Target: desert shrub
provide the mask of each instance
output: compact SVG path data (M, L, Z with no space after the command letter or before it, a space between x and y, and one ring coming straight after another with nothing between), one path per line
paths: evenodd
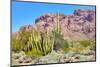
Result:
M69 45L70 46L70 50L71 50L76 53L87 53L91 50L95 50L95 39L92 39L88 40L84 40L78 41L74 41L70 42L73 44Z
M96 41L97 40L93 39L91 41L90 49L95 51L96 49Z
M31 31L26 31L25 29L21 28L20 29L20 30L16 36L12 36L12 50L17 51L22 51L23 50L24 51L26 46L28 42Z
M31 50L25 51L25 54L30 57L32 58L36 57L34 58L38 57L37 58L43 55L42 54L39 49L38 51L36 48L32 48Z
M65 47L62 49L64 53L68 53L70 50L70 48L65 48Z
M17 52L21 51L21 50L23 46L21 44L20 40L18 36L14 37L12 39L12 45L11 46L13 51Z
M74 53L78 53L83 52L81 51L85 48L77 41L73 41L71 42L72 44L70 47L70 51L71 49Z
M91 46L95 45L95 40L93 39L89 39L91 40L85 40L79 41L80 45L84 46L85 47Z
M81 53L84 49L84 47L73 47L72 50L73 51L76 53Z

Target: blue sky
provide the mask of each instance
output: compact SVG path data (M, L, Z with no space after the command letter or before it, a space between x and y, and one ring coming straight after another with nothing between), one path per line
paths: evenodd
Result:
M78 9L82 9L95 10L95 7L93 6L87 6L73 5L65 4L67 5L61 4L53 4L43 3L39 3L25 2L19 2L13 1L12 4L12 32L14 32L18 31L21 26L30 24L34 24L35 23L35 19L44 14L45 14L49 12L50 13L54 13L58 12L63 13L67 15L72 14L74 10Z

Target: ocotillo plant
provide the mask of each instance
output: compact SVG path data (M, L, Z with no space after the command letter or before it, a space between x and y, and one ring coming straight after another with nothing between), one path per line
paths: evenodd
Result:
M38 56L42 56L46 55L52 51L53 49L53 45L54 41L53 37L51 37L48 33L47 31L45 34L44 34L40 32L35 29L34 28L30 37L29 36L28 46L27 44L27 49L26 53L31 56L36 56L34 57Z

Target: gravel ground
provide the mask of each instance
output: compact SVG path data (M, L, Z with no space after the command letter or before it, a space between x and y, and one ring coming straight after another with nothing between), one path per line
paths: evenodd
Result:
M49 54L45 56L33 59L29 57L28 58L22 50L21 52L17 53L12 52L12 65L24 65L37 64L43 64L56 63L62 63L73 62L86 61L94 61L95 59L95 52L93 51L86 53L81 54L83 53L80 54L77 54L72 51L70 51L67 53L66 54L60 51L59 52L53 51Z

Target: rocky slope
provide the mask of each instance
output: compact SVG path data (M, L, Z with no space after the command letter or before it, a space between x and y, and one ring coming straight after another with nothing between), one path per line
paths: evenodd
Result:
M95 19L96 21L95 16L95 11L93 10L84 10L78 9L74 11L73 14L69 15L66 15L62 13L59 14L60 16L59 20L61 25L62 31L64 35L64 38L70 40L75 40L90 39L95 38L95 34L96 36L95 31L96 27L95 23L96 25ZM56 17L55 14L51 13L46 13L48 14L45 14L36 19L35 22L36 26L35 24L34 27L35 27L39 30L43 32L48 29L52 31L53 30L55 25L56 25L55 20ZM31 30L33 26L33 25L26 25L20 28L23 29L27 31Z
M60 19L59 20L64 34L64 38L66 39L77 40L81 39L79 40L84 39L95 38L95 27L96 29L95 22L95 11L91 10L83 10L77 9L79 10L76 10L72 13L74 14L69 15L65 15L62 13L60 13ZM55 15L51 13L48 13L44 15L39 17L40 18L37 18L35 22L38 29L39 30L44 31L42 30L48 29L53 30L54 29L55 21L56 16Z

